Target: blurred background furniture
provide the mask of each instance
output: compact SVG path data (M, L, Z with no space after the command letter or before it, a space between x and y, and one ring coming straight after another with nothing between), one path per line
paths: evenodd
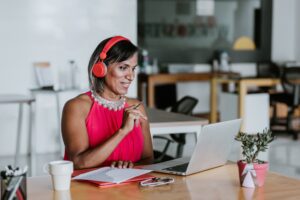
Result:
M62 110L65 102L69 99L78 95L79 94L83 93L85 91L81 91L81 89L74 89L54 90L54 89L50 87L48 88L43 88L45 89L39 88L30 90L31 94L36 100L36 104L39 105L40 101L39 99L39 95L43 95L45 96L49 95L55 98L55 102L56 122L57 126L56 124L57 132L56 130L57 135L56 137L59 142L59 150L61 157L62 158L63 158L65 150L64 143L62 138L61 129L61 122ZM37 112L39 112L38 109Z
M178 133L196 133L197 137L200 134L201 130L201 126L204 125L208 124L208 120L206 119L191 116L178 113L169 112L164 110L161 110L153 108L146 108L146 112L148 116L148 120L150 125L150 131L152 136L159 136Z
M54 81L53 72L51 67L50 62L44 61L46 62L34 62L33 65L35 74L35 78L38 86L40 88L49 89L53 89L54 87Z
M200 134L202 124L203 125L209 124L207 119L190 116L178 113L174 113L163 110L161 110L153 108L148 108L147 106L146 111L146 112L148 116L148 120L150 125L150 131L152 136L157 135L163 135L175 133L180 133L184 132L189 133L195 133Z
M267 61L263 62L258 62L256 66L257 76L257 78L279 78L281 74L280 67L275 63L270 61Z
M271 78L278 79L281 77L282 71L281 67L277 64L273 62L269 61L266 61L262 62L258 62L256 66L256 70L257 74L256 78ZM269 86L260 86L257 92L262 92L275 93L277 92L276 85L273 85Z
M34 163L34 155L35 151L34 146L35 146L34 141L35 137L33 135L33 112L32 103L36 100L33 97L24 95L14 94L0 94L0 104L18 104L19 106L18 118L17 127L17 134L16 138L17 140L16 142L15 159L14 163L17 167L18 163L17 162L20 155L21 140L21 136L23 120L23 105L26 104L29 106L28 130L28 134L29 140L28 138L29 143L28 148L28 152L30 159L30 166L31 174L35 173L34 172L34 168L35 164Z
M142 73L138 74L138 98L144 102L147 102L147 105L151 108L152 108L156 107L155 102L155 86L158 85L162 85L181 82L188 82L201 81L208 82L214 77L223 77L234 76L238 74L239 73L231 72L225 72L220 71L216 72L206 72L188 73L166 74L144 74ZM145 89L144 84L145 86L146 84L146 92Z
M293 135L293 139L297 140L298 136L298 131L294 129L293 124L294 114L295 110L299 107L300 99L299 95L300 89L300 67L298 66L293 66L291 67L286 67L283 69L283 73L281 79L281 83L283 90L283 92L279 93L270 94L270 97L271 105L276 105L272 107L274 107L273 114L271 120L271 126L273 131L275 132L282 131L279 129L278 131L278 125L280 129L282 126L286 129L282 130L289 133ZM276 103L280 103L284 104L288 107L287 116L285 119L281 119L277 118L277 116Z
M244 117L244 109L245 99L250 87L254 86L259 87L266 86L268 87L276 85L280 83L280 79L272 78L221 78L215 77L211 79L211 90L215 92L211 92L210 100L211 104L211 111L210 122L212 123L217 122L218 100L218 84L225 84L236 83L238 88L237 92L238 100L238 111L237 117L242 118ZM242 124L241 130L243 130L243 126Z
M64 145L61 134L61 104L59 95L62 90L55 90L52 88L46 89L42 89L42 88L40 89L31 89L30 91L32 96L36 99L38 99L38 95L41 94L47 94L54 95L55 99L57 124L57 135L59 139L60 142L59 147L59 152L60 150L62 157L64 154Z
M167 156L167 152L171 143L177 143L176 158L182 157L183 153L183 148L186 142L186 136L185 132L180 134L170 134L170 138L162 136L154 136L153 139L158 139L167 141L162 151L156 151L155 149L154 153L155 163L160 162L172 159L174 158L168 155ZM185 96L177 102L172 106L170 111L176 113L184 114L187 115L191 115L193 110L199 101L195 98L190 96Z

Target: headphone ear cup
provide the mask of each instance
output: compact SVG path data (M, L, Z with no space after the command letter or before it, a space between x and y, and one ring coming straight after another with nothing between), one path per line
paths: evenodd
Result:
M107 72L107 68L105 63L103 62L98 62L93 66L93 70L92 71L94 76L95 76L99 78L101 78L105 76Z

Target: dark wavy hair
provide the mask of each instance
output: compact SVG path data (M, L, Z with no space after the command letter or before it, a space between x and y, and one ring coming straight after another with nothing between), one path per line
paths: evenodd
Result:
M107 57L104 61L107 67L108 65L113 63L125 61L131 57L138 51L138 47L133 44L128 40L123 40L118 42L113 46L110 49L107 53ZM102 78L95 77L92 72L92 68L95 63L99 61L100 57L100 54L105 45L112 37L110 37L100 42L98 46L96 48L91 56L88 67L89 83L90 89L91 89L97 92L103 92L104 86L104 77Z

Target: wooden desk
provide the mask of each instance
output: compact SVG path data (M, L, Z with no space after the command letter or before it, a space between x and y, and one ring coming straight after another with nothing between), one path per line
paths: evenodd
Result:
M239 186L238 171L236 164L229 164L222 167L216 168L192 175L186 177L169 175L175 178L175 183L170 185L155 187L143 188L138 185L138 183L132 183L125 185L102 189L86 183L72 182L70 191L64 192L56 192L52 191L50 176L28 178L27 185L27 189L28 199L33 200L48 200L70 199L74 200L91 199L127 199L131 200L136 199L147 199L151 200L162 199L207 199L211 200L218 199L228 199L232 200L237 199L264 199L268 200L299 199L300 195L300 180L293 179L269 172L267 176L265 186L255 189L243 188ZM165 176L164 174L154 173L152 174L156 176Z
M218 104L217 100L218 88L218 84L223 83L236 83L238 88L238 103L239 101L238 108L238 117L243 118L244 114L244 110L245 96L246 96L248 87L253 86L272 86L276 85L280 83L280 79L268 78L251 78L231 79L227 79L215 77L211 79L211 90L210 103L211 101L210 108L211 111L210 116L210 122L212 123L217 122L217 110Z
M167 74L149 74L151 75L143 74L139 74L138 77L138 95L139 99L145 102L143 88L143 84L146 83L147 89L146 95L147 101L147 105L151 108L155 107L154 97L155 95L155 86L157 85L164 84L168 84L181 82L202 81L208 81L212 79L214 77L223 77L234 76L238 75L238 73L232 72L207 72L203 73L189 73Z
M208 120L204 119L176 113L169 112L161 110L151 108L147 108L146 111L149 119L150 127L150 131L152 135L166 134L175 133L197 133L197 135L199 135L201 128L202 125L208 124Z

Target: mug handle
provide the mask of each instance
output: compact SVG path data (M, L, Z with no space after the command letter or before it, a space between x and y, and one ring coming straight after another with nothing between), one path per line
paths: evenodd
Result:
M50 173L49 170L49 164L47 163L43 165L43 172L46 173Z

